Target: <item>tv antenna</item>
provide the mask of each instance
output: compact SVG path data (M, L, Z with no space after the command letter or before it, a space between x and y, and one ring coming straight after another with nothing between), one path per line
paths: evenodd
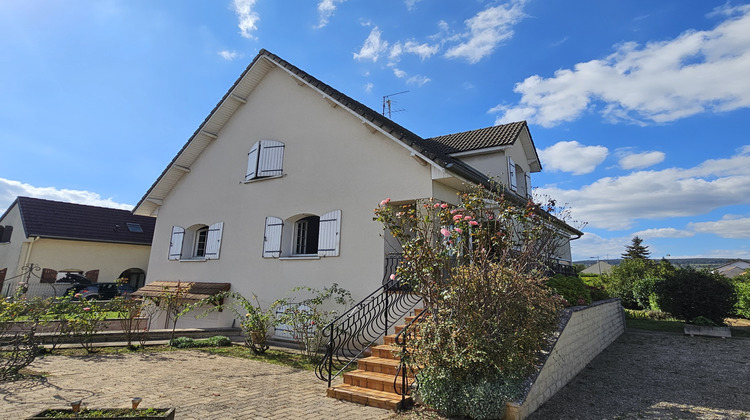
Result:
M410 92L408 91L404 91L383 96L383 108L382 115L387 116L390 120L392 113L405 111L405 109L392 109L392 101L390 97Z

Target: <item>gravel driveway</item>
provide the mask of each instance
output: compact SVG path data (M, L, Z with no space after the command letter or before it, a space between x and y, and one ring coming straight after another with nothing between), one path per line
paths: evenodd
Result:
M750 419L750 339L744 338L721 339L717 338L692 337L676 334L629 330L596 358L566 386L527 419L534 420L557 419Z

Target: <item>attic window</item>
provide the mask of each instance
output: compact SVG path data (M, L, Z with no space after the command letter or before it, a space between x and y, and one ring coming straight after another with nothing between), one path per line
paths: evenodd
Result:
M278 177L283 175L282 169L284 149L284 144L280 142L272 140L263 140L254 144L248 155L248 162L245 180L247 182L258 179Z
M130 232L137 233L143 233L143 230L140 224L138 223L127 223L127 227Z

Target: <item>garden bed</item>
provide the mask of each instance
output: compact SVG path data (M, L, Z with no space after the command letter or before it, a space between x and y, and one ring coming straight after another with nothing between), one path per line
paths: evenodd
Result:
M175 408L154 408L142 409L114 408L106 408L108 409L86 410L77 413L70 409L48 409L26 419L27 420L40 420L54 418L83 418L91 420L132 419L149 420L174 420L175 416Z

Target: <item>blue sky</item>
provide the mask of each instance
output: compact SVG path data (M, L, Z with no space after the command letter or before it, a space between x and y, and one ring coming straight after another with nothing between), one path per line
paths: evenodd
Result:
M526 119L545 169L532 178L537 192L569 205L574 219L586 222L584 237L572 243L574 259L617 258L634 235L642 237L654 256L750 258L750 3L695 0L474 1L400 0L369 2L350 0L166 0L32 1L2 3L0 18L0 213L19 195L131 209L262 47L267 49L375 110L382 110L383 95L409 91L393 97L393 119L424 138Z

